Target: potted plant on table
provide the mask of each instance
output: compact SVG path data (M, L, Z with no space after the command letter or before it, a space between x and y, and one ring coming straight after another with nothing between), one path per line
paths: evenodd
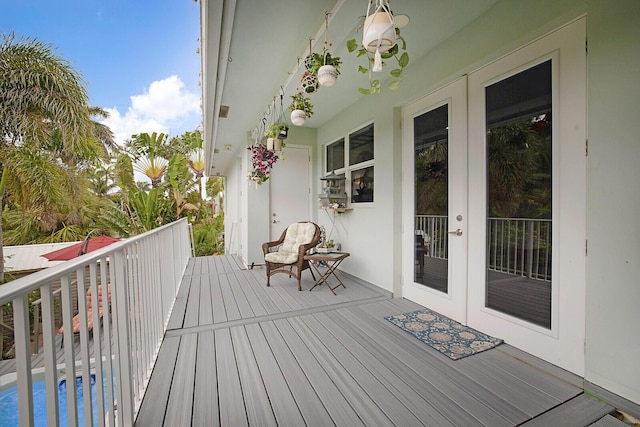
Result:
M307 118L311 117L313 114L313 106L310 102L309 98L304 96L304 93L298 92L292 96L292 102L288 109L291 111L291 120L294 125L298 126L302 126Z

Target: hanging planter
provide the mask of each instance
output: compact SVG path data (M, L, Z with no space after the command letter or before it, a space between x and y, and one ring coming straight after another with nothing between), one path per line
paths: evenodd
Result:
M286 139L288 132L288 128L285 123L279 122L271 125L265 130L264 134L267 139L267 149L271 151L280 151L286 146L281 139ZM281 136L284 132L284 138L281 138Z
M301 81L301 86L305 93L312 94L316 93L319 88L319 84L317 75L313 71L309 70L303 74Z
M372 13L366 17L363 27L363 39L362 44L369 53L379 55L390 50L396 43L396 34L393 16L389 9L388 3L382 1L378 1Z
M314 53L313 56L313 66L312 70L317 74L319 84L324 87L330 87L334 85L340 72L341 61L340 57L333 57L328 51L324 51L322 54Z
M288 109L291 111L291 120L293 124L297 126L301 126L305 123L306 119L313 115L313 106L310 102L310 99L304 96L304 93L298 92L292 96L292 102Z
M314 53L310 55L312 58L311 65L312 65L311 69L317 76L320 85L324 87L330 87L334 85L340 72L341 58L332 56L329 50L332 44L328 40L328 21L329 13L325 13L325 29L323 49L321 53Z
M388 60L395 59L397 67L391 70L390 75L395 79L388 83L389 89L396 89L402 81L403 69L409 64L409 56L406 50L406 42L400 34L400 26L406 25L408 19L405 15L401 15L404 19L397 23L389 8L388 0L370 0L363 26L363 36L361 45L355 39L347 40L348 53L356 52L357 57L366 56L367 60L366 66L358 65L358 71L369 75L369 88L358 88L359 92L363 94L376 94L380 92L381 84L380 80L374 78L372 73L382 71Z

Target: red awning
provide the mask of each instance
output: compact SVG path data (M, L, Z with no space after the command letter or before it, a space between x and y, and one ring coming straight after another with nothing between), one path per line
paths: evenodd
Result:
M51 261L64 261L72 259L82 254L90 252L109 245L121 240L120 239L102 235L89 239L88 242L80 242L64 248L41 255Z

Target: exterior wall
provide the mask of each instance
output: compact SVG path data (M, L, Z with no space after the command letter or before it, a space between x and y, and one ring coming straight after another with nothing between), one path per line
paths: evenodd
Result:
M399 107L444 85L582 15L588 14L588 132L589 136L587 225L588 247L586 295L586 380L640 404L640 371L637 360L640 349L637 327L640 322L640 285L640 223L637 219L640 208L640 196L636 186L640 179L640 123L638 119L640 92L637 82L640 71L640 2L633 0L543 0L535 2L504 0L474 22L418 60L414 59L407 69L403 83L397 91L384 90L381 95L364 97L317 130L314 165L313 194L320 193L325 145L371 121L375 122L375 203L371 206L357 206L337 218L333 238L353 255L342 264L342 269L387 290L398 292L401 285L402 234L401 189L401 140ZM268 207L268 185L255 191L253 184L243 181L246 171L246 156L236 191L248 191L242 198L239 218L249 218L242 230L244 247L242 254L250 262L253 257L245 247L258 248L264 239L257 230L268 230L268 223L262 224L260 217L268 219L268 213L261 212L261 203ZM316 222L330 229L332 218L319 208L316 212Z
M588 244L587 271L586 380L640 404L640 370L638 363L640 352L640 335L637 328L640 323L640 209L640 193L637 186L640 181L640 88L637 81L640 75L640 4L637 0L589 1L588 34L588 72L589 78L588 99L589 134L587 230Z
M636 221L640 208L640 199L636 183L640 181L640 122L638 118L640 91L635 83L640 72L640 3L635 0L544 1L530 2L508 0L501 2L473 23L409 66L403 84L396 92L384 91L382 95L364 97L318 130L317 165L322 170L324 145L356 129L360 124L373 120L375 124L375 204L368 207L357 207L340 217L335 240L343 242L343 248L353 254L341 265L344 270L388 290L399 290L401 281L401 212L399 200L401 157L398 150L402 143L397 127L397 108L507 53L584 14L588 16L589 63L588 90L589 99L588 222L589 251L587 272L586 379L634 402L640 402L640 370L636 367L640 344L635 328L640 322L638 278L640 274L640 221ZM318 211L319 222L326 226L330 223L324 212Z

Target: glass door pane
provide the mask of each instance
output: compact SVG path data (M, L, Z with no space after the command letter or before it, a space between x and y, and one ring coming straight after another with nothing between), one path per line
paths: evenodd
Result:
M551 293L552 205L552 102L551 59L508 78L486 87L487 171L487 269L486 306L499 311L546 328L551 328Z
M414 118L415 208L414 212L415 224L414 229L415 239L414 260L415 258L414 281L444 293L448 293L448 180L448 138L449 118L448 105L446 104Z

